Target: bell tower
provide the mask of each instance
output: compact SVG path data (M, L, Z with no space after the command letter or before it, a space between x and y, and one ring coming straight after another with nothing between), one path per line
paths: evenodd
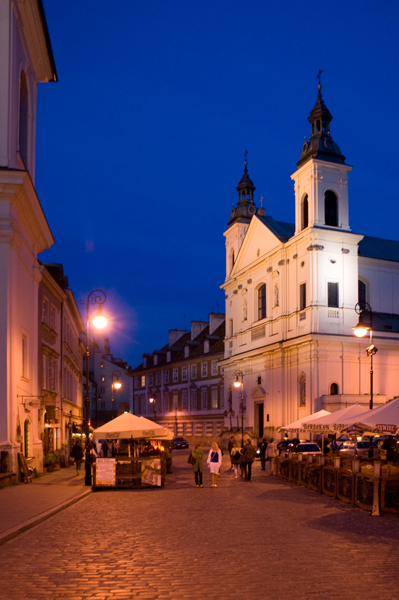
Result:
M247 164L247 157L248 151L245 149L244 173L237 187L238 197L237 207L233 204L227 231L224 234L226 238L226 279L228 279L235 263L236 259L252 217L256 213L256 209L253 198L253 194L256 189L248 173Z
M295 235L308 227L322 227L350 231L349 222L348 199L348 175L352 167L347 165L339 147L330 135L330 124L333 118L322 98L320 78L321 72L319 69L318 97L308 119L311 126L311 134L309 140L305 139L296 172L291 176L295 183Z

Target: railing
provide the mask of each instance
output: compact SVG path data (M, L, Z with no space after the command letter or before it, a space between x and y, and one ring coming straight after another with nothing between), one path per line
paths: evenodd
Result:
M304 455L292 453L285 453L276 460L276 475L281 478L334 498L343 502L370 512L374 515L379 515L380 510L391 513L399 514L399 465L394 465L385 461L379 461L356 458L352 460L344 459L338 456L326 458L320 455Z

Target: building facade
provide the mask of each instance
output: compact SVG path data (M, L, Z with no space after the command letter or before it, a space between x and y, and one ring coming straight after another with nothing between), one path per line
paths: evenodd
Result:
M40 436L43 441L43 454L60 449L68 459L69 442L73 432L82 430L83 422L82 381L82 357L85 352L85 347L80 337L85 328L73 294L68 285L68 279L64 274L62 264L41 264L42 278L39 287L39 351L39 384L41 392L39 406Z
M35 467L39 467L42 456L42 441L40 436L39 399L41 395L38 364L38 289L42 274L37 255L52 245L54 241L35 190L35 161L36 105L39 82L56 81L57 77L41 0L0 0L0 38L1 42L0 63L0 212L0 433L1 471L19 473L17 452L29 453Z
M352 233L349 225L348 190L350 168L330 133L331 114L324 103L319 85L317 101L309 117L311 131L309 140L305 139L295 173L291 177L295 185L295 223L276 222L263 207L256 208L253 197L255 187L248 174L247 163L238 188L238 203L233 208L226 233L226 277L224 285L226 308L226 333L224 359L225 396L232 399L232 411L243 417L245 427L257 436L275 436L277 428L323 408L333 411L357 402L368 408L370 389L370 359L365 351L369 341L355 338L352 329L360 319L355 309L357 303L363 309L369 304L372 308L374 343L379 349L374 359L374 405L399 395L399 385L396 374L399 367L399 243ZM244 403L241 410L241 389L234 388L237 371L243 374Z
M223 375L219 362L223 357L225 326L224 314L210 313L209 322L191 321L191 331L169 330L169 343L161 349L149 354L143 354L143 363L134 369L131 374L134 382L134 401L133 410L134 414L152 419L173 431L176 436L184 436L197 439L221 435L223 429L225 408L224 396Z

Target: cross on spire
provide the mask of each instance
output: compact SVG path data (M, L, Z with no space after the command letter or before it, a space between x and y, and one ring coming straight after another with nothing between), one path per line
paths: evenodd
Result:
M260 201L261 207L263 207L263 198L264 200L263 196L261 196Z
M319 93L320 91L322 86L321 85L321 75L323 71L319 68L318 73L316 77L318 80L319 81L318 85Z

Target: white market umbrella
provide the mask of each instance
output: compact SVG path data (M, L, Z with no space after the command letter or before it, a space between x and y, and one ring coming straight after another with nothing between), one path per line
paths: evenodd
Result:
M139 417L130 413L125 413L99 427L93 431L93 439L125 439L136 438L158 440L172 440L174 435L170 430L158 424L143 417Z
M370 411L363 412L356 421L356 426L357 426L371 433L381 433L395 435L399 430L399 398L397 398L380 406Z
M311 431L315 433L335 433L340 432L357 422L358 417L364 413L366 409L358 404L355 404L327 415L318 419L311 420L304 424L304 429L307 431Z
M288 425L278 428L278 431L285 430L289 431L293 433L297 433L304 430L303 424L331 414L329 411L321 410L302 418Z

